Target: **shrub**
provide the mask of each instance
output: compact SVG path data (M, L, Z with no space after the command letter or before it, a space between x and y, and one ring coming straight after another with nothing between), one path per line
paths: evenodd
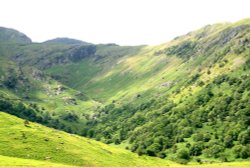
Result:
M29 127L29 121L27 120L24 121L24 126Z
M157 157L162 158L162 159L166 157L166 153L164 152L159 152L158 154L157 152Z

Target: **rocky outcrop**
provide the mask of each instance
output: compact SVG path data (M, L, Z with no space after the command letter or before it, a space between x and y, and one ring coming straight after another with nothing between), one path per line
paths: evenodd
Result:
M94 45L90 45L88 46L81 46L70 49L67 53L66 57L72 61L75 62L79 61L84 58L89 56L94 55L94 54L96 51L96 46Z
M63 99L65 103L66 104L73 105L77 105L77 103L76 99L68 96L67 97L63 97Z

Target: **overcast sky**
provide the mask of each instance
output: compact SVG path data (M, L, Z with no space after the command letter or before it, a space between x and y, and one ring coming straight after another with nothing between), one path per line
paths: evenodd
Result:
M157 44L166 42L177 36L182 35L208 24L220 22L234 22L244 18L250 17L250 0L0 0L0 26L12 28L16 29L26 34L36 42L40 42L57 37L67 37L74 38L93 43L116 43L122 45Z

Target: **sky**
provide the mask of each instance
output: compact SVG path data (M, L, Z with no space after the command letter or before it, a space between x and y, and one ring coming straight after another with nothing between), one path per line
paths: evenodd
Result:
M154 45L164 43L176 37L202 27L206 25L221 22L233 22L250 17L250 0L0 0L0 26L4 27L13 28L24 33L28 36L35 42L41 42L58 37L66 37L78 39L88 42L97 44L102 43L116 43L120 45L138 45L145 44Z

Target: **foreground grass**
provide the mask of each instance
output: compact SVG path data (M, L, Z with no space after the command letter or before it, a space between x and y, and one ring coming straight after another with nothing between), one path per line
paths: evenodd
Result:
M70 166L62 164L58 164L44 161L33 160L29 159L16 158L12 157L2 156L0 154L0 166L9 167L17 166L22 167L28 167L32 166L41 167L47 166L45 167L70 167Z
M69 165L53 163L45 161L40 161L36 160L17 158L13 157L1 156L0 154L0 166L11 167L33 167L31 166L40 167L45 167L43 166L50 167L73 167L73 165ZM250 162L232 162L228 163L224 163L212 164L192 165L187 165L186 167L245 167L249 167L250 163ZM182 165L171 164L173 165L168 165L171 167L181 166Z
M169 161L151 157L143 156L139 157L139 156L126 150L120 149L89 139L69 134L39 125L34 123L24 124L24 120L18 118L2 112L0 112L0 125L1 123L0 132L0 155L2 155L0 158L1 162L0 166L16 166L29 164L27 159L31 159L30 166L40 166L47 162L78 166L98 166L102 167L109 166L143 166L147 167L162 166L182 166L180 165ZM56 164L51 164L51 166L61 166ZM16 157L12 160L8 157Z
M187 167L248 167L250 166L250 162L226 162L224 163L220 163L210 164L194 165L187 165Z

